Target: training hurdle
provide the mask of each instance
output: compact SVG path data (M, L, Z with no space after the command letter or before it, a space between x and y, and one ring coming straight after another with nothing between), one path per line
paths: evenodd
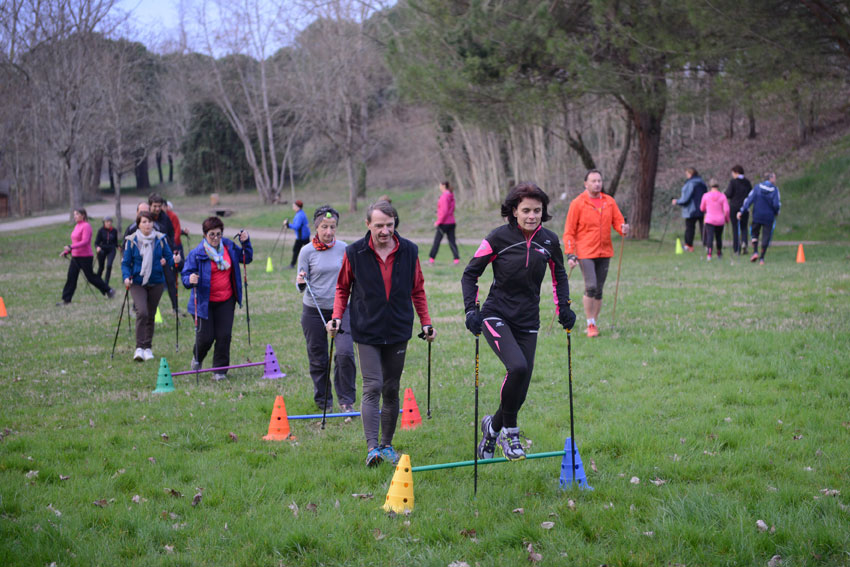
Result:
M357 417L361 416L361 412L344 412L346 413L313 414L309 414L292 416L288 416L288 420L303 419L322 419L323 417L327 418L350 417ZM404 410L400 408L399 413L402 414Z
M413 491L413 478L412 473L471 466L475 465L475 460L463 461L411 467L409 455L403 453L397 466L387 494L383 509L397 513L402 513L413 509L414 498ZM535 453L526 455L525 460L558 457L562 457L561 469L559 483L561 489L566 491L574 482L582 490L594 490L588 484L577 446L573 445L570 438L566 438L564 450L558 451ZM494 464L509 462L505 457L498 458L477 460L478 465ZM571 445L573 449L572 456L570 452Z
M255 366L264 366L264 372L263 379L278 379L286 376L286 374L281 372L276 356L271 346L267 344L264 361L219 367L183 371L171 373L171 376L177 376L211 372Z

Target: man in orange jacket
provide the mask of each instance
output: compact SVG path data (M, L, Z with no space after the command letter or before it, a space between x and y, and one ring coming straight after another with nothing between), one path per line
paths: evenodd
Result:
M586 190L571 202L566 219L563 237L569 268L580 266L585 284L583 304L587 322L587 337L596 337L599 333L596 320L601 310L603 289L610 261L614 254L611 236L611 227L623 236L628 234L629 228L613 197L602 193L603 184L601 172L594 169L588 171L585 177L584 186Z

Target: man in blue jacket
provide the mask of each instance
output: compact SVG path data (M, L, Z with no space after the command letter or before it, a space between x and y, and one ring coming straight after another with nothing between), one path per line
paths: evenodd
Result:
M292 223L290 225L288 219L284 219L283 224L285 228L289 228L295 231L295 242L293 246L293 256L289 268L295 268L299 253L302 247L310 242L310 232L309 223L306 215L303 210L303 202L300 200L296 200L293 205L293 209L295 213Z
M759 261L760 266L764 264L764 258L772 237L775 221L775 217L779 214L781 206L779 189L776 185L776 175L772 171L764 174L764 180L753 189L746 198L740 210L737 214L738 220L753 205L751 232L752 238L753 255L749 258L751 262ZM758 246L760 233L762 238L761 251L759 255Z
M703 232L703 214L700 208L702 197L707 191L706 185L695 168L690 167L685 170L686 175L688 179L681 189L681 196L677 199L672 199L672 205L677 205L682 207L682 215L685 221L684 249L690 252L693 252L693 243L696 223L699 222L701 236Z

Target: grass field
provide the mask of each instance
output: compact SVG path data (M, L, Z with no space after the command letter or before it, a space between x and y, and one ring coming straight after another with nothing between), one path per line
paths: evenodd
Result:
M266 344L272 344L287 378L265 382L256 368L233 370L225 383L177 376L173 393L154 396L157 366L131 362L132 343L122 327L114 360L109 360L121 298L109 302L79 284L72 306L57 308L67 262L56 256L70 229L62 226L0 237L0 291L10 315L0 321L0 565L495 565L537 563L541 565L763 565L779 554L783 565L850 565L850 347L850 274L846 245L807 246L807 264L795 264L793 247L771 248L765 267L729 257L708 263L700 254L673 256L672 244L626 243L614 330L610 321L616 274L613 263L597 340L576 332L572 340L576 438L593 492L559 490L560 458L480 467L478 498L473 498L471 468L415 473L415 510L408 516L388 515L380 509L394 471L389 465L367 470L361 422L291 422L297 442L263 442L276 394L284 395L289 415L313 413L312 390L299 320L301 301L288 272L262 270L270 242L257 242L257 263L249 267L252 347L248 345L244 310L237 311L231 362L260 361ZM473 451L474 341L463 326L458 267L451 266L445 247L436 267L426 267L426 288L438 338L433 347L432 418L414 431L398 431L395 446L411 456L413 466L470 459ZM552 315L551 301L544 301L534 378L519 423L534 452L561 450L570 431L565 332L546 332ZM167 316L154 337L154 354L166 357L173 372L188 369L192 339L190 319L180 319L180 353L175 353L174 319ZM494 411L503 370L489 348L481 344L480 414ZM424 418L426 403L426 345L413 338L401 386L413 388ZM572 295L578 304L583 286L575 272Z

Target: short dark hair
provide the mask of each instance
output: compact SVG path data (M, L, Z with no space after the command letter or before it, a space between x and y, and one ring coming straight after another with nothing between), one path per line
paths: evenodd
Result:
M377 210L388 216L394 217L395 228L397 229L400 223L397 211L387 200L378 200L367 208L366 218L367 222L371 222L372 213Z
M593 168L595 169L589 169L586 173L584 177L584 181L588 181L587 180L590 174L597 173L602 177L603 177L601 171L598 171L600 170Z
M441 185L446 187L447 190L453 193L455 191L448 180L446 180L442 182Z
M685 170L689 177L694 177L699 176L699 175L698 171L694 168L693 167L689 167Z
M148 200L148 204L150 205L154 203L160 203L164 205L166 204L166 203L165 199L159 194L157 193L153 193L149 196Z
M135 221L137 228L142 218L145 218L149 220L154 223L156 219L154 217L152 213L148 211L143 211L138 213Z
M512 188L501 205L501 215L507 218L509 223L513 225L517 225L517 220L513 213L513 209L517 208L521 201L526 198L537 200L542 203L542 213L541 222L549 221L552 217L548 213L549 196L534 183L526 182L521 182Z
M739 175L744 175L744 170L742 166L740 165L736 165L732 167L731 171L736 174Z
M328 205L324 205L317 208L314 213L313 218L314 225L318 226L322 220L329 217L333 217L339 222L340 215L335 209Z
M224 227L222 220L218 217L212 216L203 221L202 226L202 231L205 236L209 231L217 228L223 231Z

